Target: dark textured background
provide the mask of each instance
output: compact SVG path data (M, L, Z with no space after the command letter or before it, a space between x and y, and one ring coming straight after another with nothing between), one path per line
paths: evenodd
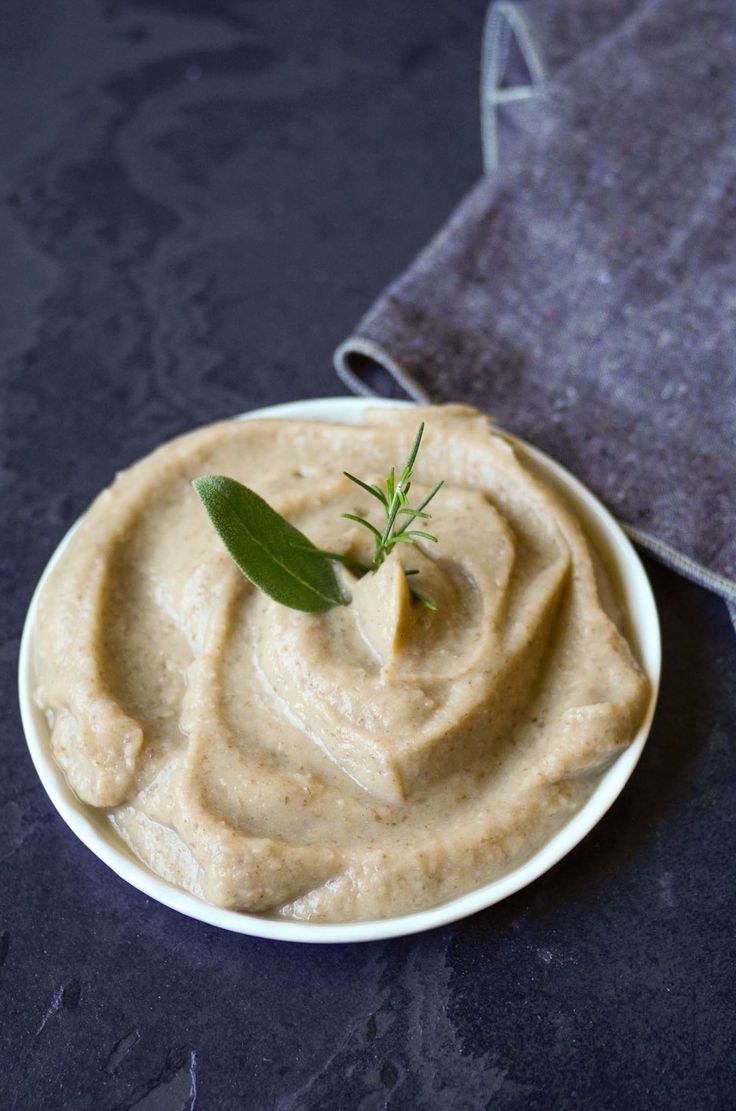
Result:
M254 405L338 392L329 357L383 285L408 263L480 172L476 87L483 3L473 2L261 2L1 0L0 7L0 338L3 500L0 779L0 1105L1 1111L238 1109L513 1108L724 1108L734 1106L736 1017L734 699L736 650L723 603L651 564L665 636L665 680L658 719L642 763L622 798L583 845L531 889L464 923L418 938L350 948L299 947L235 937L182 918L129 889L77 842L49 805L25 752L14 692L18 636L32 586L65 528L116 470L177 431Z

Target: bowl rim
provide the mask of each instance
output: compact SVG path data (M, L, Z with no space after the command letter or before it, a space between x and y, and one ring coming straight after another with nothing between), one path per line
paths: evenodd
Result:
M126 845L98 811L76 798L51 754L47 721L33 699L33 639L40 591L80 521L75 522L58 544L39 579L28 608L21 639L18 679L21 718L31 759L52 804L75 835L119 877L158 902L189 917L229 931L271 940L314 943L338 943L372 941L405 936L448 924L489 907L524 888L555 865L583 839L611 807L636 767L648 736L656 708L661 668L661 634L655 599L647 574L631 542L607 509L576 477L540 450L497 427L496 431L509 440L523 458L530 459L572 506L594 543L615 567L638 659L650 682L650 698L643 721L633 741L608 768L584 805L528 860L500 878L446 902L413 913L384 919L334 923L314 923L268 917L215 907L154 874ZM414 407L413 401L345 396L289 402L248 411L233 419L307 419L338 423L360 423L369 408Z

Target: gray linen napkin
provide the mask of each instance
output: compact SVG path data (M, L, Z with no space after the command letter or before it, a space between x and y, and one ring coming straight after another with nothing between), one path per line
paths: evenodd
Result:
M551 454L584 480L613 509L635 540L672 567L725 597L736 625L736 76L736 9L732 0L637 0L599 7L573 2L563 6L500 3L492 7L486 37L486 118L483 135L488 168L494 169L500 136L500 166L481 180L407 272L386 290L335 356L337 371L350 388L363 393L383 392L374 374L382 366L405 392L419 400L461 400L492 412L501 425ZM526 63L529 89L503 80L514 63L514 50ZM497 132L496 111L500 103L512 109L509 128Z

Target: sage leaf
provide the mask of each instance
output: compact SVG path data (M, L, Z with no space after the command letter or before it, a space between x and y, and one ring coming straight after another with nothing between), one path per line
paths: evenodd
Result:
M347 604L329 559L323 556L308 538L278 513L254 491L233 479L223 476L211 475L194 479L193 485L214 527L234 561L251 583L278 603L294 609L309 612L323 612L338 605Z

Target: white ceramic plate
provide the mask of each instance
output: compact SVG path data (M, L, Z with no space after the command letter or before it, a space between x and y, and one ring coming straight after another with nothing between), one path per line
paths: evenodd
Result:
M564 494L604 559L630 619L629 637L651 684L651 695L646 714L636 737L605 774L586 804L543 848L522 865L501 878L453 900L413 914L381 920L339 924L312 924L241 913L212 906L156 876L129 850L101 813L81 802L71 790L51 754L48 724L33 700L33 642L39 591L66 545L75 525L58 546L37 586L28 611L21 644L19 672L19 692L22 720L32 760L52 803L75 834L119 876L150 897L190 917L232 931L271 939L326 943L373 940L406 935L446 924L488 907L523 888L553 866L587 834L611 806L635 768L648 735L655 708L660 677L661 649L658 615L649 581L638 557L624 533L600 502L575 478L544 454L510 437L521 456L533 462L551 484ZM289 403L243 414L243 419L280 417L360 423L366 408L407 403L369 400L349 397Z

